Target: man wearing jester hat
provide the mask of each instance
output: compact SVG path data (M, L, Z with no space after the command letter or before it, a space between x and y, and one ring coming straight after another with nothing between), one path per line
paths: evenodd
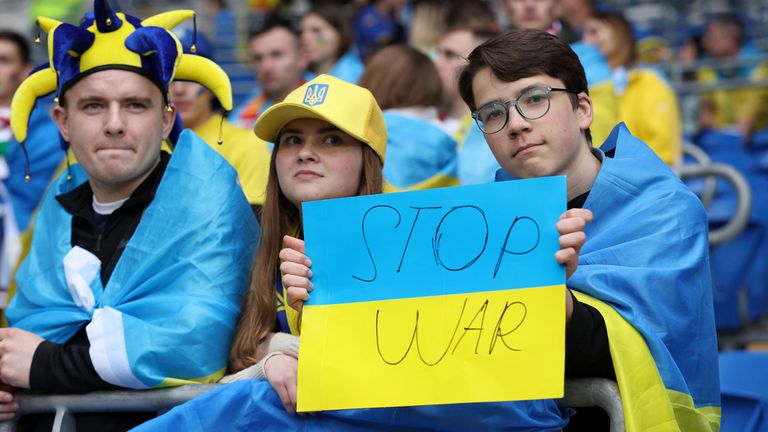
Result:
M32 248L17 274L18 289L6 312L10 328L0 330L0 379L4 385L46 393L75 393L114 388L141 389L217 381L225 371L229 345L236 322L259 228L238 183L235 169L188 129L179 135L172 157L160 150L162 141L171 135L175 115L168 100L169 85L174 78L198 82L211 90L226 110L232 109L231 87L226 75L214 62L194 54L186 54L170 29L195 14L191 11L168 12L143 20L113 11L106 0L94 0L94 14L88 14L79 27L39 17L38 24L48 35L49 63L30 75L19 88L12 101L12 129L19 142L24 143L29 115L38 97L56 92L54 116L60 132L79 162L53 183L38 213ZM11 416L17 407L0 392L0 418ZM95 427L106 431L102 418Z

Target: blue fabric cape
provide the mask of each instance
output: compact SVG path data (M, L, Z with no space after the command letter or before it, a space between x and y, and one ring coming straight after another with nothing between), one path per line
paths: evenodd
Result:
M437 126L423 119L408 116L397 112L385 111L384 116L387 128L387 159L383 169L383 176L387 186L395 190L411 190L454 185L458 185L458 158L456 144L453 138Z
M128 388L148 388L198 382L215 382L222 375L227 363L229 346L239 315L240 302L246 287L252 258L258 237L258 225L238 183L235 170L193 132L185 130L181 135L155 195L124 251L106 286L102 287L98 270L82 281L86 296L75 296L65 274L63 259L71 250L71 216L54 197L69 191L87 180L81 167L73 167L73 179L67 182L65 173L51 187L39 212L31 251L17 274L18 291L7 310L9 325L36 333L49 341L60 343L67 341L85 324L91 344L90 353L98 374L108 382ZM92 301L78 304L78 298L90 297Z
M247 380L224 385L213 391L177 407L165 414L132 430L136 432L182 430L190 432L217 431L243 432L250 431L333 431L410 430L459 431L478 430L537 431L560 430L566 423L553 400L518 402L468 404L377 409L365 409L323 412L301 416L288 413L269 383L264 380Z
M620 124L615 128L601 149L605 151L615 147L615 157L605 159L584 207L594 212L594 220L586 226L587 241L580 253L578 269L568 281L568 286L609 304L643 336L667 389L690 395L696 407L720 405L717 351L708 250L707 218L700 201L654 153L649 147L630 134L624 125Z

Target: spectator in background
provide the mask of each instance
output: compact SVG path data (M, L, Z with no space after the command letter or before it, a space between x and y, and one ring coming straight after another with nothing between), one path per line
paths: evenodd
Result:
M432 56L440 37L444 33L446 26L446 16L448 11L447 2L436 0L423 0L415 3L412 11L408 33L408 44L426 54Z
M430 58L414 48L403 45L396 45L381 49L370 59L358 85L369 89L383 111L388 133L387 146L387 163L384 168L384 191L413 190L457 185L457 153L455 140L441 127L439 120L439 107L443 104L442 83L439 75Z
M352 49L352 32L350 20L347 16L342 5L337 2L324 1L315 4L300 20L300 38L303 51L309 62L309 70L316 74L328 74L355 84L364 70L364 66L357 54Z
M0 154L5 157L9 172L3 181L11 197L16 222L19 231L27 230L33 213L37 207L56 170L64 159L65 154L62 150L57 129L48 111L51 107L51 99L46 99L41 101L33 112L30 121L30 131L24 143L26 149L12 137L10 129L10 110L11 100L18 87L30 71L30 48L28 42L20 34L10 31L0 31L0 147ZM25 181L27 162L31 170L29 181Z
M578 37L582 36L585 25L587 21L595 12L597 0L557 0L557 4L556 15L567 27L573 30Z
M367 62L368 58L384 46L406 42L405 30L402 21L402 15L406 5L406 0L375 0L366 6L355 16L354 23L355 44L358 52L363 61Z
M584 41L595 45L607 59L612 70L613 87L618 97L619 107L619 119L624 122L633 134L650 146L663 161L669 165L676 165L682 157L682 124L680 110L676 94L665 77L655 68L638 66L635 61L636 57L634 33L631 25L621 13L607 12L597 14L588 20L585 28Z
M701 68L696 76L701 83L714 84L726 80L741 80L746 83L768 78L768 64L754 64L741 66L732 64L727 61L747 60L754 57L756 53L750 48L745 46L745 26L736 14L723 14L715 17L708 23L702 39L702 45L708 58L724 61L722 65ZM734 89L718 90L702 94L698 122L700 128L734 128L747 141L755 130L768 126L768 92L765 88L743 87Z
M214 94L201 84L191 81L176 80L170 86L171 101L182 119L184 127L191 129L231 164L237 171L242 189L257 215L264 202L267 177L269 168L270 152L266 143L255 136L252 131L235 126L223 118L223 108ZM198 55L214 61L214 47L200 31L195 36L192 29L186 28L178 34L185 54ZM195 53L190 52L193 42L196 47Z
M29 133L23 144L13 138L11 127L11 103L13 95L30 70L30 46L24 37L14 31L0 31L0 181L0 212L2 220L0 229L0 307L6 307L6 294L14 292L12 276L24 249L29 247L31 239L31 223L32 217L55 173L65 157L56 127L49 113L52 98L41 100L31 114Z
M569 44L580 40L578 33L575 31L564 22L558 19L558 0L502 0L501 2L511 28L516 29L536 29L543 30L560 38Z
M234 124L251 130L258 116L272 105L283 100L290 91L304 84L306 79L305 70L307 66L307 60L301 51L299 39L293 30L289 22L277 15L272 15L267 18L262 27L250 35L250 54L255 68L258 85L244 104L236 108L230 116Z
M444 101L443 106L443 126L453 137L457 144L458 158L458 174L461 184L473 184L489 182L493 181L499 166L479 129L473 126L474 122L470 110L459 94L458 85L458 76L463 68L467 63L467 58L473 49L485 41L496 35L496 32L489 28L455 27L445 33L439 42L434 62L440 76L443 86Z
M453 3L446 16L446 25L448 29L459 27L466 27L476 29L487 29L500 34L500 27L498 21L494 12L486 0L458 0Z

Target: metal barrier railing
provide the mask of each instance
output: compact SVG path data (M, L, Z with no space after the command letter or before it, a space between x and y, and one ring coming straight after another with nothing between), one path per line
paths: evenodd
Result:
M752 197L750 187L743 175L730 165L718 163L703 165L684 165L676 168L677 173L681 179L696 177L720 177L729 182L733 187L737 195L737 207L732 218L726 224L719 228L710 231L709 236L710 246L717 246L733 239L741 233L749 221L752 202Z
M55 413L53 432L74 432L76 428L74 414L84 412L139 412L156 411L161 413L225 384L207 384L203 385L190 385L167 389L139 391L126 390L114 391L101 391L78 395L41 395L19 394L15 397L19 404L18 416L28 414ZM565 397L557 402L559 406L576 408L585 407L600 407L610 416L611 432L624 431L624 420L621 399L616 383L607 379L591 378L583 379L565 380ZM13 420L0 422L0 432L15 432L17 423Z
M562 407L582 408L587 407L598 407L604 410L608 414L610 422L610 431L615 432L624 431L625 427L622 402L621 396L616 382L602 378L588 378L584 379L578 379L566 380L565 387L565 397L559 401L558 405Z

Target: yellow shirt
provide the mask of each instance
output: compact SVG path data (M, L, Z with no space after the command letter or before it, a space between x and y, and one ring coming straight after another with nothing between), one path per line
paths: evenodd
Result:
M229 121L225 120L221 124L222 114L215 114L202 125L192 130L229 162L237 171L243 191L249 202L253 205L264 205L265 195L270 163L270 151L267 143L257 137L252 131L232 125ZM220 123L222 130L222 145L217 144Z
M720 89L701 94L702 99L707 100L714 105L715 113L714 123L716 128L725 128L747 120L752 120L754 129L768 128L768 89L757 87L743 87L730 89ZM719 81L717 73L713 68L701 68L697 73L697 80L702 83L713 84ZM760 64L747 74L746 81L758 81L768 78L768 64Z
M676 94L663 78L650 69L636 69L628 71L628 82L624 91L619 97L619 117L627 126L631 133L647 144L667 165L673 165L679 161L682 155L682 120Z

